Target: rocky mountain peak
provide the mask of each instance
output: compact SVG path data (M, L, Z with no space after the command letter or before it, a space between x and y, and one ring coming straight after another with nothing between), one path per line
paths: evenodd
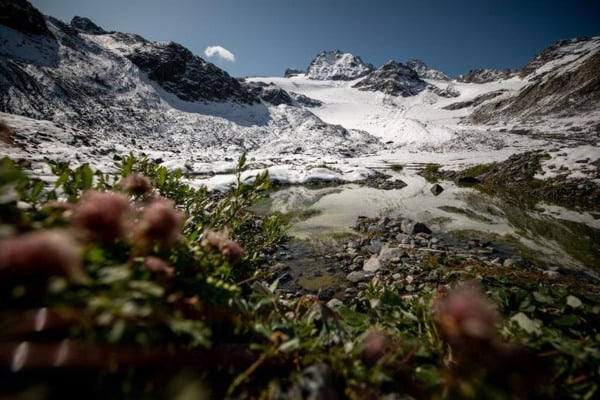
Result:
M394 61L389 61L378 69L372 72L353 86L356 88L367 91L379 91L390 95L406 97L415 95L426 89L427 85L418 75L416 71L401 63Z
M516 75L517 71L510 69L492 69L484 68L482 69L471 69L467 74L459 76L457 79L457 81L465 83L487 83L496 81L504 79L508 79Z
M364 76L370 73L375 68L370 64L364 63L360 57L337 50L332 51L324 51L318 54L312 61L307 69L306 74L309 79L320 80L353 80Z
M600 37L582 37L566 40L561 40L553 44L537 55L522 68L519 72L520 77L525 77L534 73L550 63L555 66L558 64L566 64L571 58L578 58L587 57L590 53L599 51L600 45ZM547 72L551 68L545 68L545 70L538 71L541 73Z
M288 78L296 76L300 74L304 74L305 71L293 68L287 68L284 73L284 77Z
M26 34L52 36L52 35L48 28L43 14L41 13L26 0L0 0L0 24L4 25Z
M156 82L164 89L185 101L214 101L221 102L230 100L242 103L252 104L258 102L257 98L244 86L225 71L195 55L191 51L179 44L171 41L165 42L151 42L140 37L120 34L113 34L113 38L127 45L119 47L119 51L139 68L148 74L148 78Z
M420 78L425 79L429 79L449 81L449 78L447 75L440 71L430 68L426 63L418 59L414 59L407 62L406 65L416 71Z
M85 17L75 16L70 23L71 26L84 33L91 34L106 34L107 32L99 26L97 25L89 19Z
M575 128L581 130L588 129L598 135L600 131L596 116L599 110L600 95L600 37L594 37L559 41L539 54L520 70L520 76L529 82L516 95L506 98L499 97L497 101L481 105L471 116L472 121L488 123L519 118L522 122L528 119L534 121L539 117L561 119L567 119L577 115L581 119L589 119L588 126Z

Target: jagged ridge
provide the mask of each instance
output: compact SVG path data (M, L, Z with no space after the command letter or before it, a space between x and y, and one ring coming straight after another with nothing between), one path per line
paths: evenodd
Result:
M401 63L394 61L389 61L380 68L374 71L353 86L361 90L375 91L379 91L390 95L407 97L415 95L426 89L427 85L418 75L416 71Z
M307 69L306 74L308 78L318 80L353 80L364 76L370 73L375 68L370 64L364 63L360 57L348 53L344 53L338 50L332 51L324 51L318 54L312 61Z

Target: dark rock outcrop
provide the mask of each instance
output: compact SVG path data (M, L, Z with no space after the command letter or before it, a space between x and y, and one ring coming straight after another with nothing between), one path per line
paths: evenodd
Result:
M489 92L478 96L471 100L449 104L448 106L443 107L443 109L452 110L456 110L464 108L473 106L475 107L480 105L486 101L490 100L503 94L507 91L505 90L498 90L496 91Z
M444 88L433 85L429 85L428 87L432 92L441 97L450 98L452 98L460 96L460 93L452 83L448 83Z
M353 86L361 90L370 91L379 91L390 95L406 97L416 95L427 88L427 83L418 76L417 72L403 64L395 61L389 61L380 68L374 71Z
M107 32L89 19L84 17L76 16L70 22L71 26L84 33L91 34L106 34Z
M323 105L324 104L320 101L316 99L311 98L302 94L292 92L288 92L298 104L305 107L319 107Z
M155 81L164 89L185 101L214 101L221 102L229 100L248 104L257 103L257 98L237 80L213 64L207 62L201 58L192 54L188 49L174 42L150 42L136 36L138 42L124 50L124 56L130 60L143 71L147 73L149 79ZM126 42L130 42L131 36L123 35L117 37L123 37L127 38Z
M284 75L285 78L288 78L296 76L300 74L304 74L305 71L297 69L293 69L289 68L285 70Z
M28 2L25 0L0 0L0 24L4 25L24 33L29 34L51 36L52 35L48 28L43 14L41 13Z
M279 87L273 84L269 84L261 82L254 82L249 85L250 91L256 96L269 103L276 105L284 104L292 106L293 104L293 100L291 96L286 91Z
M416 71L420 78L426 79L441 80L447 81L450 79L447 75L440 71L430 68L426 63L418 59L414 59L407 62L406 65Z
M517 74L517 70L505 69L471 69L466 75L462 75L457 78L457 81L467 83L487 83L510 78Z

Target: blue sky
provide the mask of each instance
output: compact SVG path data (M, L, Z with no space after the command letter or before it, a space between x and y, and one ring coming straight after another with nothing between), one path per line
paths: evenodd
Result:
M473 68L516 68L522 66L537 53L557 40L575 37L600 35L600 1L596 0L378 0L167 0L32 0L33 4L44 13L69 22L74 15L86 16L105 29L139 34L150 40L172 40L182 44L195 53L213 62L237 77L252 75L281 76L287 67L304 69L320 50L340 49L358 55L365 61L378 66L391 59L403 62L413 58L418 58L454 77ZM207 58L203 51L209 46L222 46L236 56L233 62L215 57Z

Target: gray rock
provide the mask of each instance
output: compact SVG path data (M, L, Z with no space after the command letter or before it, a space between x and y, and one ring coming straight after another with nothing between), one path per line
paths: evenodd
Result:
M370 279L373 275L374 274L364 271L356 271L349 273L346 277L347 280L353 283L356 283Z
M437 196L443 192L444 190L444 189L441 185L437 184L434 184L430 189L432 193L436 196Z
M419 233L431 234L433 232L424 224L419 222L415 222L410 220L403 220L401 224L401 230L405 233L409 235L415 235Z
M364 263L363 267L363 271L370 272L374 272L380 269L381 267L382 266L378 257L374 255L368 260Z
M335 294L334 290L330 289L326 289L324 290L320 290L317 296L318 299L322 301L330 301L333 297Z
M295 389L299 390L300 398L308 400L335 400L339 398L337 391L335 389L335 378L330 368L325 364L314 364L304 369L298 382Z
M508 268L510 268L518 266L518 261L514 259L510 258L506 258L503 263L503 267Z
M561 274L557 271L547 270L549 271L544 271L544 275L545 275L550 278L558 278L560 275Z
M327 306L332 309L334 310L339 307L344 306L344 303L341 301L337 299L333 298L327 302Z
M366 246L365 248L368 252L372 254L376 254L380 252L383 246L383 242L375 239L371 241L370 245Z
M381 250L378 258L381 265L385 267L389 267L389 265L399 261L403 257L407 254L402 249L397 247L389 247L389 245L385 245Z

